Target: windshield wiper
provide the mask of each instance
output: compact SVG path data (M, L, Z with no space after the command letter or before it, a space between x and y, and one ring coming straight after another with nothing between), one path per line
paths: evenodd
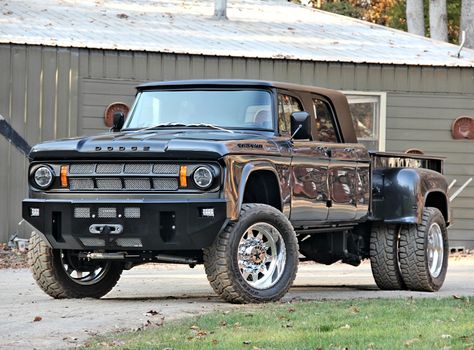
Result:
M135 130L133 131L138 132L144 131L151 130L162 127L186 127L187 125L182 123L168 122L169 123L164 123L158 124L143 128Z
M167 122L169 123L163 123L144 128L139 129L134 131L136 132L140 132L144 131L151 130L163 127L204 127L211 128L231 133L235 133L231 130L230 130L217 126L213 124L203 123L198 123L188 124L172 122Z
M211 128L227 132L232 133L234 133L234 131L220 127L216 125L207 123L195 123L191 124L187 124L186 127L204 127Z

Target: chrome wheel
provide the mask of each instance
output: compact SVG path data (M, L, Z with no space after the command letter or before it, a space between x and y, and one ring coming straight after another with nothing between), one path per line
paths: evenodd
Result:
M68 277L70 279L76 283L82 285L92 285L97 283L103 279L106 275L111 266L111 262L102 262L98 264L85 261L83 262L78 259L72 252L68 251L61 251L61 258L62 266Z
M285 243L281 234L273 225L267 223L259 222L249 227L242 236L239 243L237 255L239 270L244 280L252 287L256 289L266 289L271 287L277 283L281 277L284 271L286 262L286 250Z
M426 250L428 261L428 266L430 274L434 279L439 276L441 272L443 263L444 255L444 248L443 237L442 232L440 226L436 223L432 223L429 229L427 239L427 245Z

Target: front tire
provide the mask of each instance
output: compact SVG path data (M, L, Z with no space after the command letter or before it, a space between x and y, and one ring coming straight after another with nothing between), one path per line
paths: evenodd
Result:
M432 292L440 289L444 282L446 276L448 263L448 256L449 252L447 231L444 218L442 214L437 208L428 207L423 209L422 223L418 225L407 225L403 226L400 236L400 264L402 277L407 287L411 290Z
M219 233L211 247L204 249L204 265L209 282L216 293L227 301L234 303L258 303L276 301L282 298L290 288L296 275L298 263L298 245L295 233L288 219L278 210L270 206L262 204L243 204L238 222L230 222L226 228Z
M117 283L123 270L122 264L118 262L105 261L97 262L80 261L74 251L53 249L49 247L45 241L34 231L30 239L28 255L28 261L35 279L39 287L47 294L56 299L69 298L100 298L109 292Z

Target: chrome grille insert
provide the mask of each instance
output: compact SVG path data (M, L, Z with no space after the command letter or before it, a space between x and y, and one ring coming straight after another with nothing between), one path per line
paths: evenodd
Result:
M123 168L123 164L118 164L112 163L114 164L103 163L105 164L99 163L101 164L97 164L96 173L101 174L119 174L121 173Z
M69 174L92 174L94 171L95 164L71 164L69 168Z
M175 164L155 164L153 167L153 173L156 174L179 175L179 165Z
M83 237L84 238L79 238L83 245L86 246L105 246L105 242L104 240L99 238L95 238Z
M139 218L141 217L141 213L140 208L136 207L126 207L124 210L124 214L125 218Z
M98 189L103 190L120 190L124 187L122 187L122 182L120 178L98 178L97 180L96 178L97 187Z
M133 164L125 164L124 173L127 174L147 174L151 172L151 165L153 164L139 163L135 163L137 164L131 163Z
M178 189L178 180L174 178L154 178L153 181L153 186L155 190L168 191L174 191Z
M75 208L74 209L74 217L77 218L90 218L90 208L82 207L77 207Z
M101 218L116 218L117 214L117 212L116 208L111 207L109 208L99 208L98 211L98 217Z
M117 238L115 242L118 246L125 247L142 247L142 243L141 239L137 238Z
M125 184L125 189L128 190L149 190L151 189L151 185L150 180L145 178L145 179L140 178L136 179L132 178L130 179L126 179L124 180Z
M116 163L73 163L69 165L69 187L71 191L175 191L179 189L179 176L180 168L179 164L171 163L139 162L132 162L128 163L123 161Z
M89 178L84 178L86 179L70 179L69 184L70 182L70 190L90 190L94 189L94 184L93 180Z

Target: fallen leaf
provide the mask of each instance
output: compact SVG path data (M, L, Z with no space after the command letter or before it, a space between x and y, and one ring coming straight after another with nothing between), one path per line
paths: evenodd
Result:
M345 325L340 327L340 329L350 329L351 327L351 326L347 324Z
M290 313L297 311L294 309L296 308L289 308L288 311Z
M42 320L42 317L40 316L35 316L33 320L33 322L38 322Z
M201 330L195 335L198 337L203 337L207 336L208 333L205 331Z
M360 312L360 309L354 306L350 308L351 313L352 313L356 314Z
M217 345L218 344L218 340L217 339L213 339L212 342L213 345Z
M416 338L413 339L410 339L404 342L404 344L407 348L408 347L414 344L416 342L420 340Z
M155 316L160 314L161 313L155 310L149 310L146 314L153 316Z
M227 324L228 323L224 320L221 320L219 323L219 324L221 327L225 327Z
M193 325L189 328L192 330L194 330L198 331L199 329L199 328L197 325Z
M248 345L252 343L252 341L250 340L246 340L242 342L244 343L242 344Z
M457 300L458 300L462 299L462 297L457 295L452 295L453 298Z

